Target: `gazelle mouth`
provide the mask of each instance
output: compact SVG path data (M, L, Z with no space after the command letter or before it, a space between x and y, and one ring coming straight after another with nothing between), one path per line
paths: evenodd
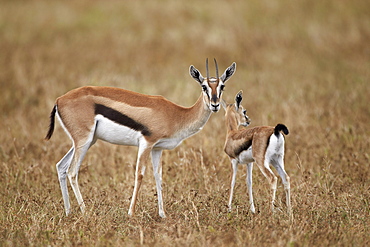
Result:
M243 123L240 125L246 127L250 125L250 122L245 122L247 123Z

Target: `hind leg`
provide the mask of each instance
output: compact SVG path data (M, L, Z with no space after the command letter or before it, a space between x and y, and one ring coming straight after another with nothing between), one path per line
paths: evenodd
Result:
M284 160L283 156L280 155L271 161L272 164L276 169L278 173L282 180L284 186L284 190L286 195L286 199L287 209L289 214L291 213L291 209L290 190L290 178L287 174L284 168Z
M84 138L78 139L81 141L75 141L74 143L75 147L75 151L73 157L72 162L67 172L67 173L71 186L76 198L82 212L83 214L85 211L85 204L82 197L79 187L78 182L78 175L81 164L88 150L96 141L95 130L96 130L97 122L96 122L90 132L87 138L82 139Z
M75 147L75 151L71 165L67 172L68 176L71 186L81 210L83 213L85 210L85 204L82 198L78 183L78 175L79 169L84 158L88 150L92 144L92 143L89 142L84 145L79 147Z
M274 207L276 194L277 184L277 178L270 168L269 165L269 161L266 159L256 159L256 162L262 173L265 176L269 183L272 191L271 202L271 209L274 213Z
M70 204L68 192L67 183L66 176L67 178L67 171L72 161L72 160L74 153L74 147L72 147L61 160L57 163L56 168L58 173L58 177L61 189L65 210L67 216L70 212Z
M253 187L252 178L253 162L251 162L247 164L247 173L246 182L248 189L249 198L250 202L250 209L252 213L255 213L255 208L254 203L252 190Z

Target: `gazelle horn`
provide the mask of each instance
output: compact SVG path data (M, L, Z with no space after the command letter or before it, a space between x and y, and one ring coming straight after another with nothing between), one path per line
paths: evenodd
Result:
M216 76L218 82L219 80L219 76L218 69L218 65L216 59L214 58L215 65L216 71Z
M206 70L207 78L207 82L209 82L209 75L208 62L208 57L206 60Z

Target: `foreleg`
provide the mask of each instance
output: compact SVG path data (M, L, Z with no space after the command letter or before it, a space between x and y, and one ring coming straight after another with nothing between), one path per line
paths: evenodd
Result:
M157 194L158 200L159 216L163 218L167 217L165 215L163 203L162 192L162 165L160 161L162 153L162 150L158 149L154 150L154 148L151 153L153 169L154 177L155 177Z
M136 164L135 177L135 181L133 193L128 213L131 216L133 216L135 211L136 204L138 193L140 189L143 177L145 173L146 165L148 161L150 154L151 150L151 146L148 146L147 142L145 141L141 141L139 145L138 155Z
M228 207L229 212L231 212L232 204L233 195L234 191L236 176L237 175L238 161L235 159L231 159L232 173L231 179L230 194L229 198Z

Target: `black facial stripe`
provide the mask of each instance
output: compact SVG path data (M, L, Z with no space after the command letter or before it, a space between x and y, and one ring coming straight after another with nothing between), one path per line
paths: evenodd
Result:
M209 93L208 92L208 88L204 85L203 84L202 88L204 92L205 92L209 99L210 99Z
M218 95L214 94L212 96L212 101L216 103L217 101L217 96Z
M145 136L149 136L152 134L151 133L147 127L137 122L131 118L113 109L100 104L95 104L95 115L99 114L117 123L125 126L140 132Z
M217 97L221 98L221 94L223 93L225 86L224 84L221 84L219 88L219 96Z
M235 151L235 155L238 156L240 155L240 153L246 150L251 146L252 142L251 140L249 141L244 142L242 145L240 145Z

